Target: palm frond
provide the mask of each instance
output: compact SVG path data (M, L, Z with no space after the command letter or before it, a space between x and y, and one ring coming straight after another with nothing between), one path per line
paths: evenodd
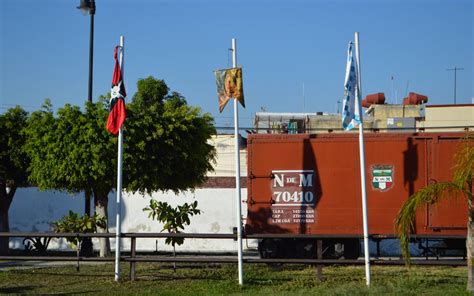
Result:
M453 177L452 181L456 184L463 187L467 185L472 187L472 181L474 174L474 142L472 137L469 134L464 140L460 150L456 154L455 159L455 163ZM472 192L471 195L472 198Z
M445 197L452 196L456 196L459 192L465 193L465 188L459 186L453 182L441 182L439 183L431 184L425 187L414 194L403 204L395 220L395 226L396 230L399 235L401 251L407 265L410 265L410 253L409 249L410 235L411 230L414 228L414 223L417 209L424 205L437 203L440 200Z
M453 176L451 182L441 182L429 185L420 190L411 196L402 206L395 220L395 227L400 240L401 251L407 265L410 265L410 254L409 250L410 234L414 227L415 218L417 209L426 204L434 204L446 197L454 197L463 194L471 204L473 197L472 190L474 171L474 133L469 132L466 135L454 159L455 164L453 170Z

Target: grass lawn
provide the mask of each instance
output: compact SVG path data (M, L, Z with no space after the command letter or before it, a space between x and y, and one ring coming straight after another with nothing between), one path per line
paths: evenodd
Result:
M83 264L77 273L74 265L68 265L53 267L29 268L0 270L0 293L25 294L62 294L139 295L256 295L377 295L385 294L400 295L469 295L465 292L467 272L465 267L414 267L410 268L389 266L372 266L372 288L365 288L364 266L350 267L326 267L322 270L326 281L321 282L316 279L315 267L288 265L276 267L248 264L244 265L244 286L240 288L237 282L237 265L205 265L179 264L175 273L170 264L137 263L137 282L128 281L129 266L125 264L121 265L122 281L118 283L114 282L114 264Z

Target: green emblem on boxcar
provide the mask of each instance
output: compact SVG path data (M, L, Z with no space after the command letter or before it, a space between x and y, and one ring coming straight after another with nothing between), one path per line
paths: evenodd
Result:
M372 169L372 184L374 189L379 189L380 191L384 191L389 189L392 187L393 183L393 166L383 165L379 165L381 166L373 166Z

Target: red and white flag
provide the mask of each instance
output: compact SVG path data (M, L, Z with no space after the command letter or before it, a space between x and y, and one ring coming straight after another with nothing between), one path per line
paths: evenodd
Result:
M115 135L117 135L126 117L125 101L126 93L125 86L124 86L121 68L117 57L120 46L116 46L114 52L115 65L113 75L111 92L110 107L110 112L108 118L106 127L109 132Z

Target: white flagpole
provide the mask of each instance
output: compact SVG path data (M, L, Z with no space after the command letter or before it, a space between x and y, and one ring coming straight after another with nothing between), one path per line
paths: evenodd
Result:
M369 242L368 225L367 204L366 187L365 164L365 154L364 141L362 111L360 106L362 94L361 87L361 66L360 61L359 38L359 33L355 31L355 46L357 63L358 87L358 104L356 104L356 108L358 109L361 122L359 125L359 140L360 162L361 186L362 201L363 219L364 245L365 263L366 285L370 287L370 263Z
M236 177L236 192L237 214L236 221L237 231L238 253L238 269L239 285L243 285L243 256L242 229L241 218L242 214L241 203L241 197L240 174L240 149L239 145L238 114L238 102L234 97L234 117L235 151ZM232 40L232 56L233 68L235 68L237 64L236 57L236 40L234 37Z
M119 131L118 142L118 150L117 173L117 188L116 207L117 205L116 214L116 235L115 258L115 281L119 281L120 275L120 247L121 225L121 206L122 184L122 170L123 140L123 132L121 127ZM119 61L121 72L122 82L123 84L123 76L124 70L123 66L124 44L124 36L120 36L120 50Z

